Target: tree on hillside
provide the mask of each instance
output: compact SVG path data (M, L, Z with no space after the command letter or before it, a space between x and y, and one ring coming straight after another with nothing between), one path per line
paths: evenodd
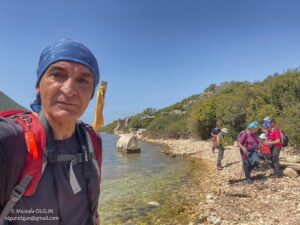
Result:
M204 93L209 92L214 92L216 87L218 86L214 83L212 84L204 90Z
M156 111L156 109L154 108L148 107L150 108L146 108L143 112L144 115L153 115Z
M244 129L247 119L247 115L248 99L251 94L251 90L250 90L248 85L245 85L242 87L233 88L231 93L225 93L219 96L216 101L216 113L217 121L220 121L221 124L229 129L229 133L230 133L232 137L235 137L238 132Z
M300 103L298 103L294 105L285 109L283 112L281 117L277 119L277 126L281 129L288 135L290 142L291 146L292 145L300 146Z
M197 103L194 107L191 113L190 124L191 133L195 136L199 137L202 139L207 139L210 135L211 130L216 126L216 107L215 98L211 97L210 98L206 98L206 99Z

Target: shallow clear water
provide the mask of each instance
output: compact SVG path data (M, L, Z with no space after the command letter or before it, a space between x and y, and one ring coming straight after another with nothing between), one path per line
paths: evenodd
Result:
M184 194L181 187L194 184L193 171L195 170L194 165L190 162L181 158L173 158L162 153L162 147L144 142L141 143L141 153L133 154L128 154L118 151L116 147L117 136L105 134L101 134L103 141L103 159L102 176L101 191L99 211L102 225L113 224L169 224L170 218L176 216L184 198ZM160 205L153 206L148 202L156 202Z

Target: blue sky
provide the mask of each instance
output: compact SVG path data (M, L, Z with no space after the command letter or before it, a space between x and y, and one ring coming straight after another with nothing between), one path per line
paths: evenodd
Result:
M256 0L143 0L51 0L46 1L30 0L25 1L3 0L0 6L0 90L27 108L34 97L36 77L35 73L40 53L48 44L65 37L74 39L87 45L95 53L100 66L101 80L108 81L104 114L106 124L114 120L138 113L149 107L160 108L168 106L194 94L200 93L212 83L236 80L258 81L275 72L283 72L290 68L298 68L300 56L300 1ZM92 122L95 105L95 98L82 118L86 121Z

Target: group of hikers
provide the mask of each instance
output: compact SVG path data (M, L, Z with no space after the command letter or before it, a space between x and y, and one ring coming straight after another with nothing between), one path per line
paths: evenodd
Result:
M266 117L260 130L259 124L257 121L253 121L247 125L247 128L239 134L236 141L238 146L239 146L242 163L246 181L247 184L252 184L253 180L251 177L251 171L255 168L260 168L260 160L264 160L267 161L269 167L272 172L269 176L278 177L282 177L282 173L280 169L279 159L281 148L287 145L287 138L281 130L277 128L275 122L268 117ZM212 148L213 154L216 148L218 150L217 163L217 169L222 170L223 168L221 164L224 154L225 145L224 139L224 135L228 134L228 129L216 127L212 130L211 135L213 143ZM272 163L269 166L269 161ZM259 135L259 131L261 132Z

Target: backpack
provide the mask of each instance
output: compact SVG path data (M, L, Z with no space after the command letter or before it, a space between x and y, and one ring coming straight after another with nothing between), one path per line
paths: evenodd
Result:
M214 130L213 128L211 133L215 135L218 135L221 131L222 130L218 128L214 128Z
M279 130L280 132L281 138L281 142L283 147L287 147L289 142L289 139L285 132L281 130Z
M236 138L236 142L238 143L241 136L245 131L241 131L237 136ZM248 136L247 132L246 132L244 141L241 143L242 145L246 142L247 144L248 138L247 134Z
M0 215L0 225L4 224L4 219L22 196L30 196L34 194L43 173L48 159L51 163L51 157L45 152L46 146L46 134L47 132L44 128L38 117L32 113L20 110L0 111L0 116L3 117L11 118L16 122L20 124L23 129L25 139L28 152L25 163L16 186L12 190L10 199L5 206ZM66 159L66 155L62 155L64 160L60 159L62 161L69 161L73 164L73 160L80 162L84 163L88 161L95 167L99 178L101 181L102 145L101 138L95 133L92 127L82 122L78 122L76 127L80 127L86 140L85 141L87 147L83 153L72 155L68 155L70 159ZM76 186L77 183L76 177L70 181L74 193L80 191L80 185ZM56 163L59 159L61 155L56 155Z

